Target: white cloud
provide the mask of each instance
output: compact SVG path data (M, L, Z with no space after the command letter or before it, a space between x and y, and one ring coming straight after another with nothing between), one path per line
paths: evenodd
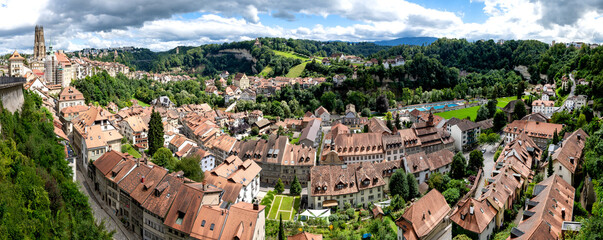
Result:
M477 0L484 3L483 11L488 18L482 23L463 23L461 14L426 8L419 5L401 0L308 0L301 4L297 1L271 0L167 0L115 0L93 1L69 0L0 0L0 52L10 52L13 48L30 52L33 44L33 25L44 23L47 39L52 38L56 47L74 50L84 47L110 47L131 45L150 48L154 50L166 50L179 45L194 45L244 40L262 36L324 40L360 41L389 39L407 36L427 36L465 38L472 40L485 38L522 39L599 42L603 41L602 17L603 0L585 0L579 3L553 0L544 3L540 0ZM332 26L326 23L299 27L292 29L263 24L258 14L267 14L290 21L295 21L295 13L325 17L335 15L355 21L354 25ZM186 13L200 13L197 18L182 17Z

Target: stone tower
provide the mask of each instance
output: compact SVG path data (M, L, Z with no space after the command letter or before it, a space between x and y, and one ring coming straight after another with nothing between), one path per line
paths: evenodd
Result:
M44 60L44 59L46 55L46 50L45 43L43 26L40 26L36 25L35 27L35 31L34 52L34 57L35 59L40 61Z

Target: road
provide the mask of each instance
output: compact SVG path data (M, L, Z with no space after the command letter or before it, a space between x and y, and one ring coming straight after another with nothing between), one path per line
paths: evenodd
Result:
M574 96L574 94L576 87L576 83L572 73L571 74L570 72L569 77L572 82L572 85L569 93L567 98L566 99L570 98ZM557 112L561 112L565 110L566 110L567 107L565 102L564 102L561 107L557 110Z
M481 195L483 187L485 186L485 179L486 179L491 176L495 164L494 155L497 148L496 145L485 145L481 147L485 147L487 151L483 154L484 158L483 176L482 177L479 181L477 189L476 189L474 197L477 198Z
M98 200L97 197L92 190L85 181L83 173L78 170L76 175L77 177L77 181L79 184L83 193L88 197L88 201L92 210L95 219L99 224L103 219L105 222L105 226L108 231L115 231L115 234L113 236L114 239L121 240L136 239L133 234L124 229L120 222L117 222L116 218L112 218L104 209L108 209L108 206ZM104 205L104 208L100 205Z

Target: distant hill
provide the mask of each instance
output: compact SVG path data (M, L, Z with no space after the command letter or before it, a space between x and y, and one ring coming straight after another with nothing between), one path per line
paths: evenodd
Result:
M410 45L428 45L436 41L438 39L434 37L403 37L405 38L400 38L389 40L380 41L376 41L374 42L376 45L385 46Z

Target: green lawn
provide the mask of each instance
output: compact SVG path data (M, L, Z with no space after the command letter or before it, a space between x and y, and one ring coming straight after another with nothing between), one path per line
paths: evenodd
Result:
M504 108L509 102L517 99L516 95L511 97L509 97L497 98L497 107Z
M141 154L137 151L129 144L126 144L122 146L122 153L124 149L125 151L131 155L136 158L140 158L141 156Z
M445 112L435 113L435 115L440 116L446 119L451 119L449 118L455 117L460 119L464 119L468 117L470 117L471 120L475 120L479 106L473 106L475 107L471 107L457 110L449 111Z
M263 76L265 77L272 71L272 67L271 66L267 66L258 74Z
M133 97L131 98L137 100L139 105L142 107L149 107L150 105L140 100Z
M308 61L306 61L291 68L287 74L286 73L286 77L293 78L299 77L305 68Z
M279 215L281 215L283 220L291 220L297 214L301 200L299 196L294 197L292 196L280 195L275 197L270 208L270 212L268 215L268 219L278 220Z
M299 59L303 61L309 60L308 58L297 54L293 52L286 52L275 50L272 51L277 55L283 56L289 58Z

